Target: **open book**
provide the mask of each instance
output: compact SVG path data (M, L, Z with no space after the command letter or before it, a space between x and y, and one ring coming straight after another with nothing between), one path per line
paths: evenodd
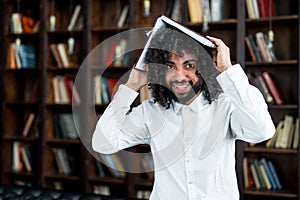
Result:
M153 38L159 28L167 28L169 27L189 36L197 41L201 44L208 47L215 48L216 48L216 45L211 41L205 37L189 29L169 18L163 15L159 17L158 17L154 26L151 32L147 42L142 52L140 57L137 62L135 68L139 70L145 71L145 66L144 61L147 50L149 47Z

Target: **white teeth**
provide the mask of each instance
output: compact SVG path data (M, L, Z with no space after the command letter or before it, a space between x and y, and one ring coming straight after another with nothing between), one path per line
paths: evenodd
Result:
M188 87L185 85L179 85L181 86L177 85L176 87L182 89Z

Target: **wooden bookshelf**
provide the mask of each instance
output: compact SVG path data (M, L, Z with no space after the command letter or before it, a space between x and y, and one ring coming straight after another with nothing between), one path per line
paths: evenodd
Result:
M47 188L63 188L70 191L92 192L98 185L109 186L112 195L123 197L137 197L139 191L150 191L154 181L145 179L145 174L127 173L126 178L120 179L111 176L105 177L98 177L90 146L87 145L98 117L108 104L94 104L94 87L92 81L95 76L100 74L108 78L116 78L124 81L132 65L141 51L135 51L128 53L128 61L116 66L114 62L108 67L107 62L108 53L112 43L106 43L107 47L100 50L97 62L89 58L95 47L115 35L136 28L152 27L157 17L162 14L168 15L175 1L171 0L151 1L150 15L146 17L143 1L137 0L122 0L118 1L96 0L69 0L65 1L49 0L0 0L0 14L1 18L0 35L0 70L1 117L0 130L1 160L5 160L0 167L1 184L25 184ZM269 104L269 108L276 125L286 114L299 115L299 2L293 0L283 1L275 1L276 14L273 18L266 17L254 19L249 19L245 0L230 0L223 3L222 10L223 16L221 20L207 22L208 30L203 32L203 22L191 23L189 19L189 12L186 0L179 0L181 17L179 21L196 32L221 38L230 46L232 63L240 63L247 72L266 71L273 73L280 84L287 102L281 105ZM265 148L263 143L253 147L246 146L241 142L237 142L237 170L241 199L247 200L256 199L300 199L300 172L299 149L285 149ZM243 160L244 156L257 157L262 156L274 160L284 186L283 191L261 190L244 187L243 178ZM271 62L253 62L250 57L244 39L246 35L260 31L267 32L271 23L275 33L274 50L279 60ZM80 112L80 132L86 133L87 137L83 142L79 139L68 139L56 137L53 117L63 113L71 113L75 111ZM36 65L29 68L13 68L10 64L8 53L9 48L18 38L22 44L32 45L35 49ZM71 101L59 103L55 99L53 88L53 77L59 76L67 77L73 81L80 97L81 102L73 106ZM13 145L15 141L25 144L32 144L34 171L12 171L13 157ZM63 174L58 172L52 150L54 148L74 149L74 162L79 166L75 173ZM32 19L35 23L39 22L39 28L37 32L12 32L10 19L13 13L21 13ZM63 44L67 45L70 38L74 39L74 51L69 57L70 64L66 66L60 66L49 48L51 44ZM36 116L34 126L27 137L21 135L29 112L34 112ZM79 21L71 31L67 28L76 5L81 5ZM125 5L129 5L129 11L123 26L116 26ZM140 145L129 150L131 151L149 151L147 147ZM51 30L49 20L52 15L56 17L55 28ZM127 41L134 41L133 35L128 35Z
M273 74L280 86L285 98L284 104L279 105L273 104L269 104L269 109L276 126L287 114L291 115L295 118L299 117L299 65L299 2L292 1L288 1L284 3L280 1L275 1L275 16L269 17L260 17L256 19L249 19L247 11L244 15L245 26L243 31L245 36L249 34L254 34L259 31L267 33L271 25L275 35L273 46L277 59L271 62L253 62L249 54L247 47L245 45L245 52L241 52L240 56L241 60L239 62L244 63L246 72L256 72L267 71ZM299 199L299 177L291 174L299 174L299 148L269 148L265 147L266 142L251 147L242 143L238 143L238 163L237 167L238 171L241 194L242 199L248 200L253 199ZM283 186L282 190L255 189L255 187L250 187L246 188L244 184L242 166L242 160L244 157L265 158L273 161Z

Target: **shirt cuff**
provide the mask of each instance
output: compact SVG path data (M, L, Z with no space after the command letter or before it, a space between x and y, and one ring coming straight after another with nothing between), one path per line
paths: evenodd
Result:
M239 90L239 91L243 89L241 88L244 88L244 84L248 84L248 78L245 73L240 64L236 64L230 67L219 75L216 78L219 83L224 91L226 91L227 88L231 88L233 86Z
M131 106L131 105L137 97L139 94L139 93L133 90L127 86L123 84L121 84L118 90L114 96L114 99L118 99L118 104L123 105Z

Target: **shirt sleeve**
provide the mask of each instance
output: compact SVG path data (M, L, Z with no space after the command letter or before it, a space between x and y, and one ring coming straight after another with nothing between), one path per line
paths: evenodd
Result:
M97 123L92 139L92 148L97 152L107 154L114 153L122 149L133 146L137 144L148 143L148 135L146 127L144 124L143 109L141 105L135 108L130 112L130 107L138 95L137 92L124 85L120 85L120 86L113 99L104 112ZM134 119L130 117L134 115Z
M239 64L237 64L230 67L225 71L220 74L217 79L223 90L225 94L230 100L233 104L234 108L230 118L230 126L233 133L236 139L239 139L247 142L256 143L266 140L270 138L274 135L275 131L275 127L271 117L268 111L268 107L262 95L259 90L255 87L249 84L248 78Z

